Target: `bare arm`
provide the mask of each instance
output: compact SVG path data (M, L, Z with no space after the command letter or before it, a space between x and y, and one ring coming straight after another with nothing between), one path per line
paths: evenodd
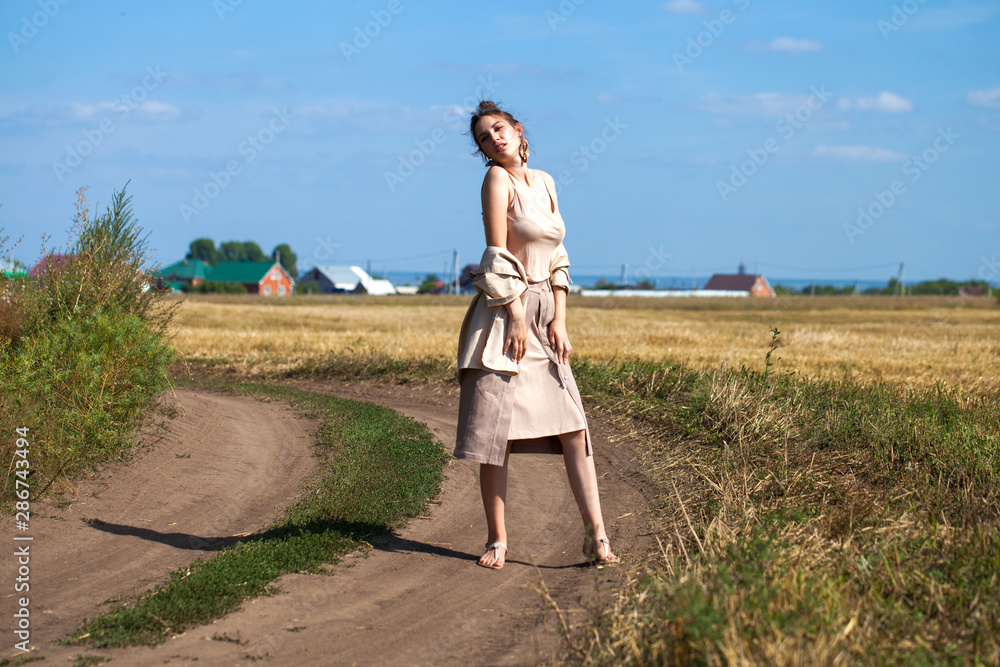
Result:
M482 191L482 207L487 246L506 248L507 232L507 211L510 202L511 188L509 178L502 167L496 166L490 168L484 181ZM527 329L523 304L518 297L505 305L510 317L510 323L503 349L503 355L510 349L514 360L519 361L523 358L526 351Z
M553 293L555 313L549 328L549 342L556 353L560 363L568 363L570 354L572 350L566 327L566 310L567 290L562 288L554 288Z

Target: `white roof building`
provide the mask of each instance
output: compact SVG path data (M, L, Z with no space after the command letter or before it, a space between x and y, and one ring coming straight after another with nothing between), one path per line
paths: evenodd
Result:
M318 283L321 293L361 293L379 295L396 294L395 288L389 280L372 278L365 270L357 266L318 265L299 278L299 282L312 281Z

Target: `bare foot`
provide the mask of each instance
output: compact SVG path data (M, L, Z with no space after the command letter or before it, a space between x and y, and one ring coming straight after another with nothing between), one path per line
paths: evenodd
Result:
M620 563L622 559L612 552L608 538L604 536L594 539L587 538L585 541L583 552L591 562L599 565L613 563Z
M478 565L492 569L502 569L504 565L507 552L507 546L502 542L497 541L486 545L486 551L482 557L478 560Z

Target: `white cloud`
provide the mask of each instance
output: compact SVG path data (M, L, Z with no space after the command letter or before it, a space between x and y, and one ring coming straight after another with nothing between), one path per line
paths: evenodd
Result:
M925 7L914 18L914 24L925 26L929 28L942 30L957 29L972 25L979 25L992 21L1000 9L993 3L985 3L954 7Z
M693 14L695 15L707 13L707 9L705 5L695 0L670 0L661 7L665 11L678 14Z
M87 104L79 102L75 102L70 105L70 114L75 118L83 120L90 120L100 113L107 111L111 111L115 105L111 102L104 102L96 104Z
M967 98L968 102L973 105L978 106L996 109L1000 109L1000 88L996 88L991 90L987 90L969 91Z
M139 117L149 120L176 120L182 116L182 110L177 106L169 103L152 100L145 100L138 103L130 99L115 99L117 100L90 104L75 102L70 105L70 116L76 119L89 121L99 117L108 117L124 119L129 114L134 113Z
M797 39L789 37L778 37L770 41L764 48L768 50L795 54L821 51L825 48L823 44L809 39Z
M912 112L914 107L912 100L908 99L887 91L883 91L878 96L871 98L860 98L854 99L842 98L838 104L841 109L848 110L873 111L891 113Z
M362 116L378 112L383 112L387 109L384 104L371 100L359 99L351 97L342 97L344 98L328 99L294 107L292 111L295 115L324 117L342 119L354 116Z
M787 113L796 111L800 107L809 102L809 96L762 92L749 95L727 98L717 95L710 95L702 98L697 106L700 110L712 113L742 115L752 115L781 116Z
M182 114L181 109L175 105L154 100L148 100L141 102L138 106L138 110L141 115L149 119L158 120L171 120L179 118Z
M905 153L889 149L862 145L848 146L827 146L820 143L813 152L814 157L826 157L845 160L856 161L885 162L902 161L908 157Z

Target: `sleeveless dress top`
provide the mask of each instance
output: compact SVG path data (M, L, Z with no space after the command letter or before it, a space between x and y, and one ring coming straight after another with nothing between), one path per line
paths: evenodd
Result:
M546 181L538 171L532 173L533 188L519 182L508 173L513 185L513 197L508 207L506 250L522 264L528 285L522 297L528 329L526 351L514 376L482 369L460 370L461 389L456 457L488 464L503 465L507 442L511 441L510 452L562 453L558 435L582 430L586 431L588 455L592 451L583 404L569 365L558 362L549 342L549 328L555 313L551 276L553 255L562 250L565 226Z
M565 236L565 226L545 179L535 170L532 179L534 185L530 188L509 174L514 188L513 200L507 211L507 248L524 266L528 280L533 283L546 280L550 275L550 259Z

